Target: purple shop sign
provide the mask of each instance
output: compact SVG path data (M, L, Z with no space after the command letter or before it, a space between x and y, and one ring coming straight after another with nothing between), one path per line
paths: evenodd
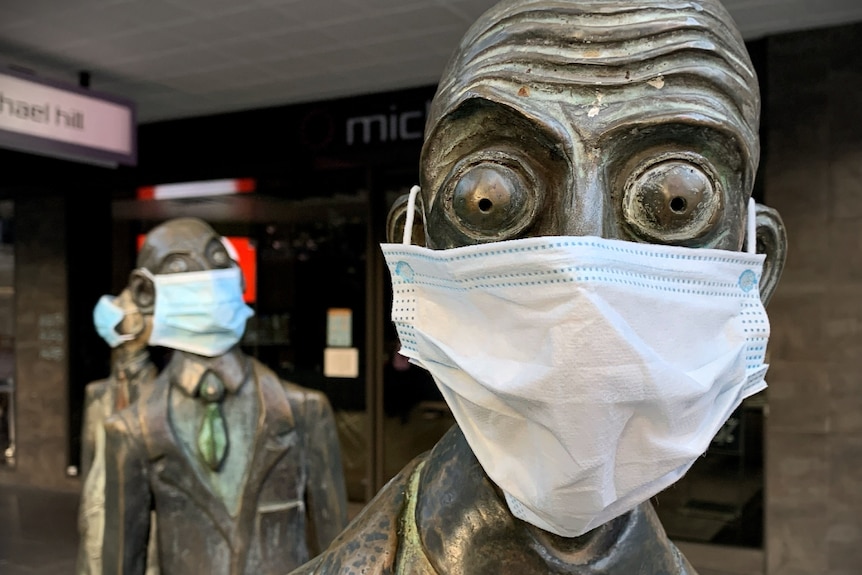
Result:
M0 72L0 147L81 162L113 167L121 164L133 166L137 163L136 112L134 103L125 99L69 85L57 83L15 72L4 70Z

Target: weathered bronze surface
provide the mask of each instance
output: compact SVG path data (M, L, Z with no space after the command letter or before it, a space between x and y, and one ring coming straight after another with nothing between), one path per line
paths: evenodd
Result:
M119 333L135 335L134 339L125 342L112 350L111 361L112 369L108 378L90 383L86 386L83 417L80 477L83 485L79 511L79 549L76 570L77 575L101 574L102 537L104 530L104 486L105 482L104 451L104 423L110 416L126 407L138 397L141 388L151 384L157 374L156 366L151 362L147 347L147 343L152 325L152 317L141 313L133 301L129 290L124 290L113 302L124 311L125 315L118 328ZM155 535L151 534L149 540L148 553L151 558L156 558ZM157 564L151 563L147 570L147 575L156 575L158 571Z
M159 569L165 575L196 573L233 575L275 573L301 564L327 545L346 523L346 497L340 453L333 413L324 394L282 381L274 373L235 346L221 356L209 358L174 349L168 365L128 408L114 415L105 423L106 441L105 532L103 551L103 573L117 575L143 574L146 568L147 534L150 528L150 509L154 509L158 521ZM218 235L201 220L183 218L166 222L148 234L128 287L137 306L145 313L152 313L159 293L143 268L154 274L176 274L234 266ZM204 462L200 453L199 429L210 408L196 393L209 394L207 374L216 374L225 388L218 398L229 443L222 463L214 466Z
M701 248L741 250L745 239L746 210L759 160L758 128L760 100L756 75L734 23L717 0L507 0L488 11L469 30L444 73L430 111L421 161L421 210L427 247L440 249L533 236L591 236ZM387 485L327 551L294 574L469 574L530 573L644 575L693 574L695 570L669 541L648 502L580 537L566 539L543 531L513 517L500 494L476 460L457 426L430 453L419 457ZM786 238L777 212L758 206L757 244L768 255L761 287L763 300L768 300L783 267ZM403 229L404 201L397 203L387 225L390 233Z

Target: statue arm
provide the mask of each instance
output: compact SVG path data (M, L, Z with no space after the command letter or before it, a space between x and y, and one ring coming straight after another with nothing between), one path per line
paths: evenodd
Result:
M93 382L85 387L84 412L81 433L81 455L79 469L79 476L82 482L86 480L93 463L95 456L96 426L103 424L102 410L99 391L104 387L101 382Z
M308 480L306 487L306 505L309 521L309 537L310 551L313 556L327 548L333 539L343 530L347 523L347 497L335 417L329 401L323 393L313 392L306 395L306 421L308 442L307 449L309 464Z
M144 575L147 565L147 551L150 528L151 495L145 467L146 459L134 441L128 423L120 416L113 416L105 424L106 437L105 454L106 477L105 482L105 526L102 553L103 575Z

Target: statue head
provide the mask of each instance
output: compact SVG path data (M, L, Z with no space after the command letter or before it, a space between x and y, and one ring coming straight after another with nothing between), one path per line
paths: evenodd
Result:
M700 456L739 402L765 387L765 350L769 329L764 307L781 272L786 237L776 212L749 203L759 160L758 128L760 99L756 75L738 31L718 0L504 0L471 26L444 73L429 112L421 161L419 214L424 225L425 247L382 246L393 281L392 317L406 356L432 373L478 462L502 493L511 514L534 527L564 538L576 538L601 528L613 540L624 515L680 478ZM410 203L397 202L388 222L390 234L407 225ZM768 260L751 253L756 243Z
M163 223L152 230L147 235L137 257L137 269L131 273L129 288L135 303L146 313L152 314L155 296L153 283L142 270L146 270L152 274L171 274L229 268L235 265L221 237L205 222L197 218L176 218Z
M104 340L122 356L131 356L147 347L152 328L152 315L142 313L135 303L130 291L127 287L116 297L106 296L102 297L94 310L94 322L97 330Z
M209 357L219 356L232 348L240 341L245 329L247 320L254 312L243 301L243 277L230 244L203 221L195 218L179 218L168 221L153 229L146 237L138 258L138 267L131 273L129 288L135 303L144 314L153 314L153 327L148 343Z
M747 207L759 161L758 132L760 101L757 78L742 39L727 11L715 0L505 0L487 12L470 28L445 70L430 109L421 159L421 210L426 246L437 249L541 235L593 236L681 246L741 250L745 239ZM783 265L786 240L778 213L758 205L758 246L768 254L761 289L764 300L769 299Z

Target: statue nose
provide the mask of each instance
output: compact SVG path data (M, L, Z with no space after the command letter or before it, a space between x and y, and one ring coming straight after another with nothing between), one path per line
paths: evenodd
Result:
M585 174L575 174L574 180L568 191L568 196L562 199L558 220L563 235L574 236L587 236L608 237L603 232L608 228L605 224L607 217L605 213L607 207L611 206L611 191L604 178L600 176L598 172L592 172Z

